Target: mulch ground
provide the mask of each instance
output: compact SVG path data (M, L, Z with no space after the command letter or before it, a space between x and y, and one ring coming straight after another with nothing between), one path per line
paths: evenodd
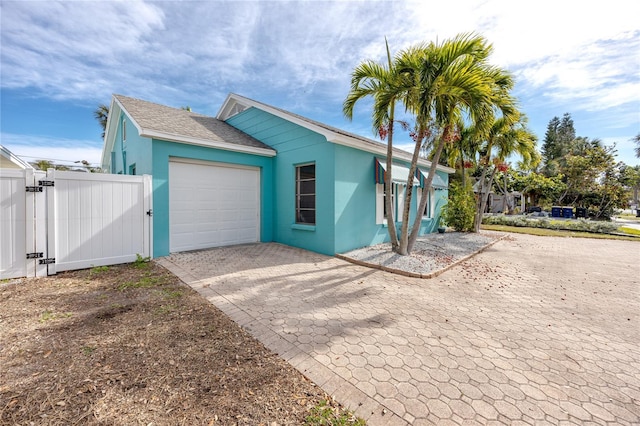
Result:
M104 267L59 274L53 277L13 281L0 283L0 424L72 425L76 424L213 425L274 425L303 424L313 407L329 397L300 373L278 357L162 267L152 262L138 262L133 264ZM335 403L330 402L336 412L342 410Z

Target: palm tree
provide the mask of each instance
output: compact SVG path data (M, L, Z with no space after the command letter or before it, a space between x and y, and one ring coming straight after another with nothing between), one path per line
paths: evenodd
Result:
M460 139L460 129L457 124L463 120L472 123L480 134L486 131L487 119L498 113L510 118L515 112L515 102L509 93L513 86L512 77L504 70L490 66L487 59L493 49L482 36L471 34L462 34L441 44L431 43L423 47L408 58L402 58L400 68L404 72L416 75L418 84L407 108L414 112L418 130L416 144L410 170L415 174L420 146L430 123L435 123L441 130L439 139L434 147L431 159L432 165L425 182L425 189L430 187L444 146ZM421 219L418 214L407 241L404 239L407 228L404 223L400 240L399 254L409 254L417 238ZM403 217L408 217L410 202L410 190L408 185ZM423 196L417 210L421 211L426 207L427 197Z
M454 144L449 145L445 144L441 157L446 160L445 164L449 166L460 170L461 183L464 188L466 182L466 168L473 166L473 161L480 147L480 141L478 137L475 133L475 128L467 125L463 121L455 125L459 130L459 140Z
M635 144L636 145L635 150L635 154L637 158L640 158L640 133L638 133L634 138L633 136L632 140Z
M100 104L94 112L94 117L99 123L102 129L102 133L101 136L103 140L105 136L109 112L109 107L104 104Z
M395 104L402 98L401 79L392 61L387 40L385 39L387 62L386 66L370 60L365 61L357 66L352 73L351 88L343 105L343 113L347 118L352 119L355 105L360 99L373 96L374 104L372 119L374 128L382 139L387 138L386 171L384 175L385 189L385 200L387 216L388 231L393 252L398 248L398 241L392 202L392 161L394 126Z
M479 162L482 168L482 172L479 181L479 193L474 224L474 231L479 232L481 222L488 200L493 181L498 170L506 171L506 159L514 155L520 155L522 168L530 168L540 161L540 157L536 149L536 137L526 126L526 119L524 115L518 114L518 118L515 122L509 117L501 117L494 120L486 135L484 143L480 150L482 154ZM486 180L490 169L492 174Z

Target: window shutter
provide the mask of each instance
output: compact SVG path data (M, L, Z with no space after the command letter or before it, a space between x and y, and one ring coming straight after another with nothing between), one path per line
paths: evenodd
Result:
M384 184L376 184L376 224L384 224Z

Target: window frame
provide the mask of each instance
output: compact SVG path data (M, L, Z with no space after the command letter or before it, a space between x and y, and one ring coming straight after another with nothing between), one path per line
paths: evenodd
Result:
M429 188L427 193L428 198L427 203L425 207L425 211L422 212L422 219L432 219L434 216L434 208L433 210L435 195L435 191L433 187ZM418 209L421 198L424 193L424 188L419 188L418 194L419 196L416 205L416 209Z
M386 208L386 199L385 184L376 184L376 224L388 225L388 222ZM404 199L406 192L406 185L399 183L392 182L392 207L396 224L401 221L398 216L399 208L404 205Z
M295 165L295 219L294 223L300 225L306 225L315 226L317 222L317 179L316 162L311 162L309 163L304 163ZM313 178L301 178L301 172L303 167L313 166ZM313 208L300 206L302 197L307 197L309 196L313 196ZM313 182L313 192L307 193L301 193L302 182ZM302 211L313 212L313 222L305 221L301 213Z

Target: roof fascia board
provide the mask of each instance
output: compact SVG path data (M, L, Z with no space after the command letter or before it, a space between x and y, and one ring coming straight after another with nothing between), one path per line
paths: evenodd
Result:
M323 136L329 141L339 135L338 134L329 130L300 119L289 114L283 111L262 103L231 93L228 96L216 117L217 118L224 121L229 117L224 117L224 113L230 109L231 109L234 103L238 103L256 108L293 123L299 125Z
M0 145L0 154L8 160L19 166L23 169L29 169L34 170L33 166L21 158L12 153L9 149L4 147L5 146Z
M226 112L232 108L234 103L239 103L260 109L271 114L320 134L326 138L328 142L334 143L377 154L381 154L386 156L386 147L382 146L376 147L360 140L343 135L318 126L290 115L280 110L233 93L230 93L227 97L216 117L217 118L224 121ZM410 162L413 156L409 153L401 154L394 152L394 157ZM452 168L440 165L436 169L450 174L456 172ZM425 167L431 167L432 163L427 160L419 159L418 164Z
M110 153L113 149L115 142L116 127L117 119L113 118L114 116L119 115L119 106L117 111L116 108L116 103L115 96L112 97L107 118L107 123L105 129L105 134L103 142L103 149L102 154L101 165L103 169L111 166L110 164L111 158Z
M141 134L143 130L142 128L136 121L123 105L121 103L118 99L114 97L115 102L116 102L121 110L126 114L129 119L134 125L138 131L139 134Z
M382 155L386 157L387 153L386 146L374 146L353 138L349 138L338 134L338 137L328 142L330 142L358 149L364 151ZM404 151L399 153L397 151L392 154L394 158L410 162L412 161L412 154ZM448 173L448 174L455 173L455 169L445 166L437 165L435 169ZM418 161L418 165L429 168L432 168L432 162L421 158Z
M221 142L188 137L176 135L150 130L142 129L139 136L144 137L194 145L216 148L224 150L260 155L263 156L272 157L276 155L275 151L262 148L239 145Z

